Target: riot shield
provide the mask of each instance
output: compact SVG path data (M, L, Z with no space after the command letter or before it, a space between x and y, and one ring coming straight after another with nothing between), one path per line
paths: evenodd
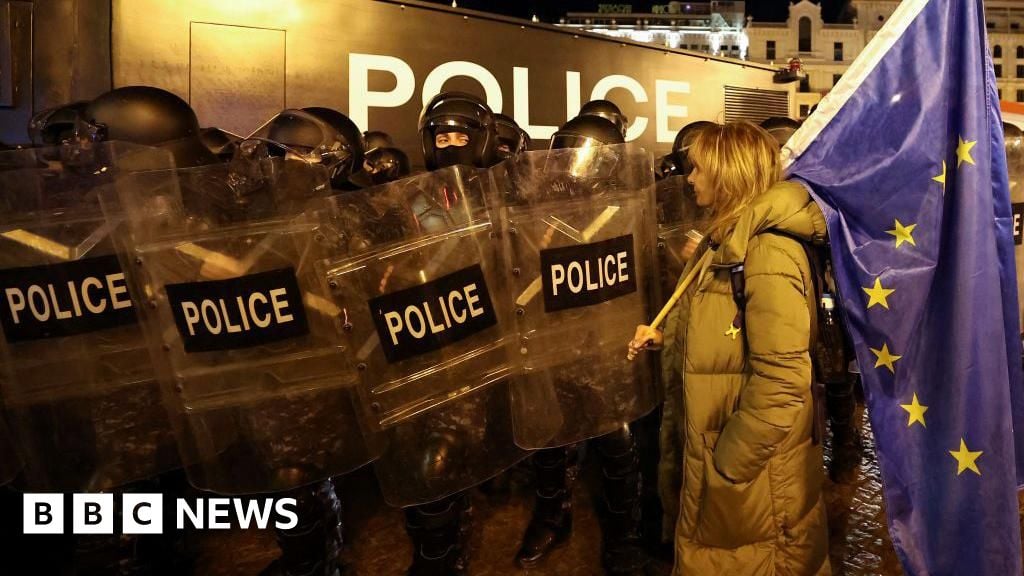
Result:
M665 298L672 294L686 264L702 237L708 223L708 217L705 211L697 205L692 186L687 181L685 175L666 177L656 182L656 198L658 233L657 253L659 261L660 294Z
M24 478L27 490L74 491L103 491L180 466L173 435L137 320L135 301L130 300L112 239L119 220L104 218L98 199L100 191L125 177L125 171L170 166L170 156L163 151L119 143L21 150L0 153L0 295L0 324L4 333L0 346L0 388L13 438L24 460Z
M351 361L360 375L360 411L367 430L382 433L387 445L375 468L386 500L392 505L403 506L430 502L478 484L521 460L526 454L513 440L507 379L510 368L505 342L509 318L497 257L498 246L485 196L491 180L486 172L456 166L333 198L330 214L349 235L344 255L329 262L325 273L335 304L344 310Z
M522 382L513 389L516 442L527 448L552 447L569 444L605 434L650 412L660 400L649 367L644 364L626 361L622 342L628 342L636 325L647 321L650 302L651 267L655 267L653 178L648 154L636 146L620 145L534 152L518 156L509 169L512 193L505 196L501 217L507 270L519 341L513 347L522 365ZM563 423L554 438L546 438L550 425L536 403L553 386Z
M351 379L341 347L339 313L312 264L326 256L338 236L301 212L330 193L325 170L299 161L257 156L237 158L230 163L185 170L138 174L104 203L122 210L126 217L125 264L133 267L132 293L144 304L143 323L160 378L176 414L176 429L190 481L197 487L221 493L254 493L286 490L350 471L373 459L359 428L351 398Z

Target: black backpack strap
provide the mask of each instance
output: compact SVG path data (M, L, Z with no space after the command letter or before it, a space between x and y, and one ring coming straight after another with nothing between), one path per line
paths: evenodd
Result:
M818 319L818 313L824 294L824 264L816 250L812 249L809 243L800 241L809 263L812 288L813 301L809 305L810 319L810 332L809 349L812 362L812 379L811 386L813 409L812 443L816 445L821 444L825 436L825 429L827 418L826 384L820 376L816 360L820 334Z
M737 313L733 321L733 326L741 331L744 327L744 317L746 300L745 293L745 282L744 265L741 263L730 268L730 280L732 295L737 307Z

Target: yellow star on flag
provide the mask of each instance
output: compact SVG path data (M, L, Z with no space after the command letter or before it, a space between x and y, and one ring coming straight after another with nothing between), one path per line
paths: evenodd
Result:
M731 323L729 329L725 333L725 335L730 336L732 340L735 340L737 335L740 333L740 328L736 327L735 325Z
M958 464L957 475L961 475L966 470L971 470L980 476L981 473L975 462L983 453L983 451L969 451L966 446L965 441L961 439L959 451L948 451L956 459Z
M916 393L913 393L911 404L901 404L900 406L909 413L908 422L908 427L912 426L915 422L919 422L922 426L926 427L924 416L924 413L927 411L928 407L920 404Z
M932 180L942 184L943 191L945 191L946 184L947 166L946 161L942 160L942 171L939 175L932 177Z
M970 154L971 149L976 145L976 141L966 141L961 137L959 137L959 143L956 152L958 158L957 163L958 169L964 161L975 166L975 162Z
M902 356L891 354L887 346L887 343L883 343L882 349L869 348L876 355L877 359L874 367L877 368L885 365L893 375L895 371L894 366L895 362L902 358Z
M862 287L863 291L869 295L869 301L866 308L870 309L874 305L879 304L886 309L890 309L886 298L896 290L893 289L886 289L881 285L880 278L876 278L872 288Z
M896 238L896 248L899 248L903 242L907 242L912 245L916 246L915 240L912 236L913 231L917 224L911 224L905 227L897 218L895 221L895 227L893 230L889 230L886 232Z

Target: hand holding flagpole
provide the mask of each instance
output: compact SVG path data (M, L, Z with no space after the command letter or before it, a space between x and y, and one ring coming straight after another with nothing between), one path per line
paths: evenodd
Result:
M704 266L705 261L710 258L714 251L708 250L702 257L691 269L685 278L681 281L668 301L655 318L649 327L638 326L637 333L634 338L628 345L627 359L632 361L640 351L647 349L657 349L651 345L653 344L660 348L660 342L655 342L655 338L660 339L660 334L657 330L668 314L696 278L700 271Z

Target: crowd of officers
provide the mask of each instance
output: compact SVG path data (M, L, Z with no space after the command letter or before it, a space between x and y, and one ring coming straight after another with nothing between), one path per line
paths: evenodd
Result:
M541 565L552 550L568 542L573 528L573 493L583 453L598 455L601 481L595 501L602 528L601 562L607 574L625 575L644 574L663 534L649 534L660 522L644 516L657 514L657 506L645 506L645 496L654 493L657 448L658 412L638 424L632 423L586 443L538 450L529 455L535 494L535 507L514 561L525 568ZM115 89L91 101L68 104L38 113L28 126L31 140L36 147L74 146L79 140L118 141L164 148L172 154L177 169L231 162L247 139L217 128L201 128L191 107L177 96L158 88L137 86ZM279 113L256 132L264 142L278 143L288 156L323 165L330 171L331 186L340 193L370 188L410 176L410 157L395 146L388 133L362 130L341 112L327 108L311 107ZM423 162L429 171L458 165L487 168L531 149L530 137L510 117L494 113L478 98L470 94L450 92L437 95L425 106L419 120ZM342 510L331 478L288 492L299 501L300 525L276 534L282 554L264 573L290 575L341 575L347 570L342 561ZM465 491L405 509L406 528L415 550L407 573L413 576L470 574L469 532L473 501ZM187 571L189 551L177 543L152 550L119 542L81 546L75 552L79 573L154 573ZM826 378L828 414L832 433L831 475L835 482L847 481L860 460L860 441L854 423L855 362L850 371L835 371ZM597 100L586 103L577 116L564 124L551 139L551 149L624 144L628 120L612 101ZM688 141L709 122L694 122L680 129L670 153L654 162L655 180L684 182L691 168L687 155ZM180 492L187 490L180 476L172 473L112 490ZM659 217L665 220L680 210L689 191L684 188L658 187ZM782 143L799 127L797 121L772 117L761 124ZM504 490L501 476L481 479L486 491ZM668 286L674 284L679 270L662 267ZM439 465L445 454L424 455L425 465ZM323 142L334 143L325 154ZM677 249L660 245L661 251Z

